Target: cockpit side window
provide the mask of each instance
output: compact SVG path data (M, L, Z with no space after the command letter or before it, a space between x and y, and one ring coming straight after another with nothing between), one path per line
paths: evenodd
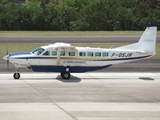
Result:
M44 50L43 48L38 48L32 51L32 53L36 55L40 55Z
M51 52L47 51L42 55L49 56L51 54L49 53Z

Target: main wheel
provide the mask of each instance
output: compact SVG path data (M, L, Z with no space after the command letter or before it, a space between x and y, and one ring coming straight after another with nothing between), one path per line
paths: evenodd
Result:
M13 79L19 79L20 78L20 74L18 73L14 73L13 77L15 78Z
M70 79L71 76L69 72L63 72L62 74L61 72L61 77L64 79Z

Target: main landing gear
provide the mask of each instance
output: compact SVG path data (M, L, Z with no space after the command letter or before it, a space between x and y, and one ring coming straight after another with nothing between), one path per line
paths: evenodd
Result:
M69 67L70 66L66 67L66 71L65 72L61 72L61 77L64 79L70 79L71 76L69 71Z
M64 79L70 79L71 76L69 72L61 72L61 77Z
M17 69L16 71L17 72L13 74L14 79L19 79L20 77L20 72L19 74Z

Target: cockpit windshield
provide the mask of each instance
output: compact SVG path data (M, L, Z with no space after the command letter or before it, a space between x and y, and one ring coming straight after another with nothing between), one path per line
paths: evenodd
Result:
M45 49L42 48L38 48L32 51L32 53L36 55L40 55Z

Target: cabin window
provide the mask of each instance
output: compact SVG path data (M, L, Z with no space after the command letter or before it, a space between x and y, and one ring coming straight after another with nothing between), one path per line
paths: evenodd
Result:
M86 52L79 52L79 56L86 56Z
M49 56L51 54L49 53L51 52L47 51L42 55Z
M32 53L36 55L40 55L45 49L42 48L38 48L32 51Z
M101 57L101 52L95 52L95 57Z
M75 52L69 52L69 56L75 56Z
M65 56L65 51L61 51L61 56Z
M93 52L87 52L87 56L89 57L93 57Z
M108 52L103 52L103 57L107 57L108 56Z
M56 56L57 55L57 51L52 51L52 56Z

